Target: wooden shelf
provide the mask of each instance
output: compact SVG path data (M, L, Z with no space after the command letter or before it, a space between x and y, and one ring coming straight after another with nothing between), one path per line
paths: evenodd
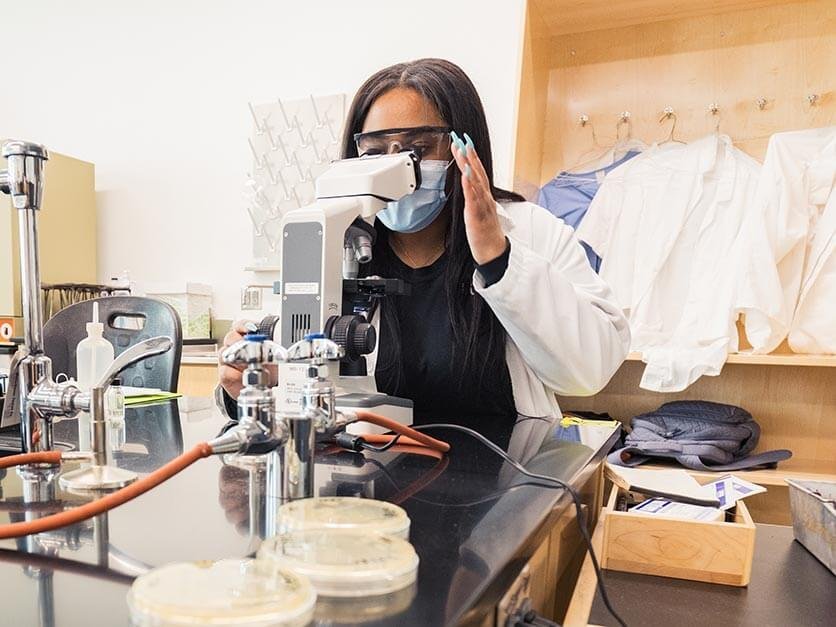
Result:
M728 356L726 363L731 364L786 366L825 367L836 367L836 355L793 354L789 353L755 354L743 354L735 353ZM641 361L641 353L632 351L627 357L627 361Z
M533 0L538 20L538 33L542 36L553 36L572 33L624 27L674 19L680 19L750 9L756 9L799 0L687 0L622 0L614 3L609 0L588 0L581 2L574 0Z
M730 471L730 472L756 484L766 486L786 486L785 479L824 481L836 481L836 461L820 461L791 458L785 462L780 463L776 469L747 470ZM718 472L710 472L688 471L698 479L713 480L726 473ZM681 469L681 466L668 464L642 464L641 468L655 468L659 469L676 467Z

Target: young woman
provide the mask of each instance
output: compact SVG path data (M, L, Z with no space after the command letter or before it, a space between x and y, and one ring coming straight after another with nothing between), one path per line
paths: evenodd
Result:
M380 391L414 400L416 424L448 420L485 432L513 425L518 416L550 419L560 415L555 395L590 395L602 388L625 358L629 345L629 328L607 285L593 272L572 229L543 209L493 185L492 152L485 115L475 86L458 66L440 59L424 59L385 68L368 79L359 89L348 115L342 148L343 158L412 150L421 157L422 184L417 191L379 212L375 224L378 236L366 273L405 280L412 287L410 296L391 297L382 303L377 321L379 348L368 360ZM221 384L231 398L236 398L240 387L240 372L222 366ZM243 330L239 323L225 339L225 346L239 339Z

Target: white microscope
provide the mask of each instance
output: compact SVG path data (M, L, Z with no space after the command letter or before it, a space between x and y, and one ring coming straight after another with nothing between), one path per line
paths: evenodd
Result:
M396 154L371 156L336 161L316 180L316 199L313 204L288 212L282 219L281 280L275 291L282 296L279 317L262 321L262 331L286 348L318 332L336 343L344 350L338 377L333 378L337 388L336 408L348 411L364 409L383 414L407 426L412 424L412 401L378 393L373 376L367 374L365 355L373 353L376 347L376 332L371 323L376 309L375 300L387 295L404 295L409 288L400 279L358 278L359 265L370 262L375 233L372 227L375 215L393 201L415 191L421 184L419 158L411 151ZM306 364L282 363L279 367L278 409L292 411L301 405L302 388L307 376ZM348 430L358 432L383 432L381 428L353 423Z

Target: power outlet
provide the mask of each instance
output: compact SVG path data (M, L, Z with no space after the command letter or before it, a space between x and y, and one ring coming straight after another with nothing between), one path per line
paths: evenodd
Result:
M259 286L245 286L241 292L241 310L262 310L262 288Z

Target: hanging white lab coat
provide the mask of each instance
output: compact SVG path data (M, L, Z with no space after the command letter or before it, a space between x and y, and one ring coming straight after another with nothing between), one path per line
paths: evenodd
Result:
M744 302L740 297L742 259L751 254L768 254L768 244L763 229L753 234L742 227L751 212L760 168L757 162L734 147L727 136L712 135L686 145L674 144L657 145L608 174L578 230L578 237L589 244L603 259L599 273L611 286L629 319L633 338L632 349L640 352L647 365L640 384L642 388L663 392L682 391L702 375L718 375L729 352L738 350L738 335L735 322L740 313L763 312L768 319L777 288L755 292ZM761 339L756 337L753 344L762 349Z
M473 277L473 288L488 304L507 332L506 357L517 413L530 417L559 418L560 412L555 395L583 396L594 394L604 387L626 357L630 342L629 326L606 283L593 271L573 229L541 207L529 202L496 204L502 227L510 242L510 255L507 270L499 281L487 287L477 271ZM366 358L369 374L373 374L377 355L377 351ZM542 436L535 434L534 421L528 421L532 426L532 441ZM513 455L522 456L521 451L508 451Z
M805 266L805 275L802 282L798 302L787 341L794 352L818 354L836 354L836 188L831 187L827 203L815 229Z
M789 330L788 342L793 351L809 353L836 353L836 288L834 281L836 258L834 254L836 219L832 198L836 167L836 127L777 133L770 138L757 192L758 223L764 227L770 243L769 255L762 259L749 259L749 276L764 285L776 286L779 291L778 304L770 320L746 319L747 333L750 323L770 326L768 345L777 346Z

